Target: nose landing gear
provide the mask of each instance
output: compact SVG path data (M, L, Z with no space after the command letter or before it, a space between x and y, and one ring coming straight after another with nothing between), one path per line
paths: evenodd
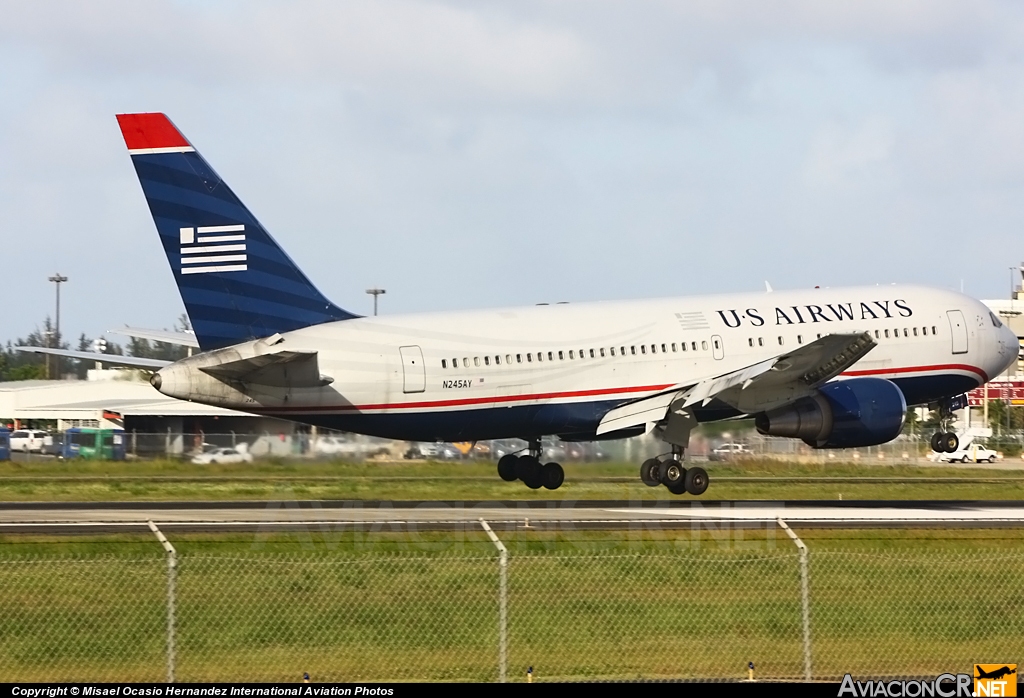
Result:
M499 459L497 466L499 477L503 480L509 482L520 480L531 489L537 489L544 488L550 490L558 489L564 483L564 471L561 465L555 462L540 464L541 448L539 440L531 440L527 454L520 456L513 454L508 454Z
M933 451L938 452L952 453L958 450L959 444L959 439L956 433L952 431L950 426L953 416L953 411L962 401L961 397L940 402L938 406L940 431L933 434L930 440L930 445Z

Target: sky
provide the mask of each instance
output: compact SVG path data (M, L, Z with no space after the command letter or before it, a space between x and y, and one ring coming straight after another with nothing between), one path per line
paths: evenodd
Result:
M184 310L115 120L116 112L161 111L168 115L325 295L355 314L373 311L366 288L383 287L382 314L761 290L766 279L777 289L910 282L960 290L978 298L1005 298L1024 249L1024 3L920 0L825 3L815 0L673 2L588 0L439 2L415 0L258 2L93 0L87 3L6 0L0 13L0 295L5 301L0 341L26 336L54 311L53 273L65 274L60 321L65 337L94 336L123 325L169 329Z

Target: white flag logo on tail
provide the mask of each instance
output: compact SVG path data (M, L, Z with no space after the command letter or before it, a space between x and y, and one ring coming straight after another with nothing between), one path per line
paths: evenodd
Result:
M225 225L221 226L188 227L180 229L181 274L188 274L243 271L247 270L247 261L244 225Z

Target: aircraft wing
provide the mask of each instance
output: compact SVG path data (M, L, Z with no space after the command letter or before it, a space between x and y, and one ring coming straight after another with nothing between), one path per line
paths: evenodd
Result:
M199 348L198 342L194 334L185 332L175 332L163 330L155 330L130 327L127 326L120 329L107 331L108 333L155 341L194 348Z
M208 366L199 367L199 370L226 382L235 381L279 387L319 387L331 383L333 379L320 375L316 351L294 351L286 350L267 353Z
M15 346L14 349L25 352L55 355L75 359L101 362L106 364L149 369L158 369L170 364L170 361L102 353L58 349L54 348L27 346Z
M819 386L837 376L865 356L876 344L868 333L829 335L794 350L725 374L712 376L696 382L676 385L668 389L610 410L603 418L597 430L597 435L642 424L661 421L672 407L683 409L698 404L705 405L716 398L744 413L749 414L781 407L810 394Z

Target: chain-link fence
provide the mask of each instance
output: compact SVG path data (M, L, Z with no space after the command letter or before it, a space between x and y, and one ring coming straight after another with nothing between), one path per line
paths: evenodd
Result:
M166 557L70 559L0 559L0 676L3 680L163 681L171 670L178 681L290 681L307 672L316 680L353 681L386 680L523 680L529 666L538 680L743 679L751 661L760 679L838 678L848 671L859 677L926 676L952 670L965 671L978 661L1016 661L1024 656L1024 552L809 552L805 596L799 550L787 543L768 550L663 550L632 553L555 550L508 554L504 574L499 552L467 551L456 554L340 553L322 556L262 552L243 555L181 554L171 567Z

